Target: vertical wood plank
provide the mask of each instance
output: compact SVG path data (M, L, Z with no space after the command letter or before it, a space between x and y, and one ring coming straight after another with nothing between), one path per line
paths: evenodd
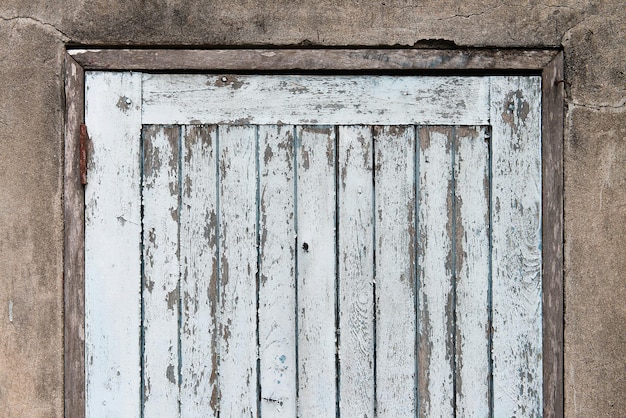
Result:
M454 307L455 301L453 276L454 272L453 235L454 231L452 153L452 129L447 127L422 127L418 129L419 143L419 239L418 243L419 265L419 338L418 342L419 360L419 382L420 414L427 416L454 416L454 381L455 329Z
M216 126L185 126L182 135L182 165L180 231L181 292L182 312L180 336L181 340L181 415L185 417L216 417L219 410L218 376L217 301L217 236L218 230L217 219L216 172L217 166L216 143Z
M179 149L180 127L174 126L151 125L143 127L143 268L144 272L143 281L143 336L144 340L143 367L144 390L143 395L143 412L145 416L164 415L174 417L179 415L179 329L180 307L179 259Z
M551 418L564 416L563 396L563 268L563 91L563 52L559 52L552 62L542 72L542 169L543 174L542 185L543 191L542 200L543 298L543 376L544 416Z
M86 416L138 416L140 412L140 339L141 303L140 299L141 255L140 155L141 114L141 78L139 74L121 73L87 73L86 78L86 123L89 128L92 146L89 159L89 182L85 190L85 332Z
M297 390L296 383L296 333L295 250L294 161L294 126L270 126L259 126L260 207L260 230L259 334L261 401L261 416L268 418L277 417L296 417Z
M454 141L455 224L456 324L456 415L461 417L468 416L489 416L490 406L490 387L489 383L490 365L489 297L489 159L489 150L487 134L487 128L456 127Z
M84 323L85 315L85 275L84 219L85 199L79 164L79 144L80 126L84 119L84 71L67 52L65 58L65 119L64 142L65 157L64 174L64 271L64 385L64 406L66 416L85 417L85 327Z
M219 126L219 215L220 233L219 240L220 276L219 280L220 316L219 332L220 344L220 413L226 416L255 416L257 412L257 290L256 282L257 264L256 145L256 126Z
M414 127L400 126L374 127L376 217L375 222L376 240L375 261L376 283L376 384L377 414L382 417L393 417L414 415L416 410L415 375L416 360L415 351L416 320L415 301L415 133Z
M336 416L336 373L335 262L335 132L333 126L297 127L297 231L298 241L297 256L298 352L298 370L299 416Z
M538 416L542 414L542 336L541 269L542 265L541 218L541 152L540 77L514 77L492 77L491 97L492 146L492 252L493 367L494 416Z
M373 213L373 144L371 126L343 126L339 128L338 143L338 188L339 212L338 252L339 302L340 404L340 414L347 416L373 417L375 405L374 346L374 314L373 267L374 226Z

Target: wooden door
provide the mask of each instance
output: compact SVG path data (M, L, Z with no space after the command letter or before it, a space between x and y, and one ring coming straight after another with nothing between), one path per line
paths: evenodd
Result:
M86 200L86 373L87 413L93 416L382 416L538 416L542 410L541 205L540 81L539 77L443 77L255 75L179 75L93 72L87 74L86 120L92 139Z

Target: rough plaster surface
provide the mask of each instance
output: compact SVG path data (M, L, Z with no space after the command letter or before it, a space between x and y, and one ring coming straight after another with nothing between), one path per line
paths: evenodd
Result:
M277 45L335 45L550 47L564 47L568 98L566 104L565 185L566 281L565 376L566 416L625 416L626 406L626 228L626 13L623 0L526 0L363 0L329 1L279 0L271 2L195 0L140 1L136 0L59 0L45 1L4 0L0 6L0 269L0 416L62 416L63 376L62 347L62 115L63 101L62 56L65 45L178 45L208 46Z
M626 221L626 116L623 110L574 107L569 116L570 134L566 144L568 158L566 166L566 275L566 346L565 375L568 416L599 416L622 417L626 415Z
M0 416L59 416L62 411L61 397L63 383L62 342L62 236L63 231L61 174L62 156L62 81L58 76L63 47L55 33L30 22L11 21L0 25L0 190Z

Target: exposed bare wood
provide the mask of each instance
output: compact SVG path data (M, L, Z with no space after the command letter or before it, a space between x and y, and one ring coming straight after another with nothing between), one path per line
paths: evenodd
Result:
M559 53L545 68L542 74L542 153L543 185L542 196L543 288L543 368L544 384L543 388L544 416L559 418L564 415L563 363L563 219L563 54Z
M81 181L79 148L80 126L84 119L84 70L67 54L65 60L65 97L66 101L64 138L65 142L64 189L64 289L64 340L65 416L81 418L85 415L84 337L84 191Z
M454 49L446 50L424 49L243 49L239 50L201 49L77 49L68 51L84 68L96 70L196 70L250 71L271 70L458 70L542 70L559 51L553 50L534 49L522 50L490 49Z
M81 124L80 127L79 152L80 154L79 160L81 181L82 186L87 184L87 155L88 139L88 135L87 128L85 124Z

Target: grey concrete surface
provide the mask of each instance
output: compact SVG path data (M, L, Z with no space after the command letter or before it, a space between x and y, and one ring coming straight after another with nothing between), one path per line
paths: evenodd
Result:
M246 45L383 46L435 46L564 47L568 98L566 102L565 175L566 290L565 295L565 395L566 417L626 416L626 157L626 11L623 0L400 0L290 1L256 2L245 0L140 0L3 0L0 9L0 417L46 417L63 415L62 263L63 257L62 174L63 150L63 93L62 60L65 45L117 45L238 46Z

